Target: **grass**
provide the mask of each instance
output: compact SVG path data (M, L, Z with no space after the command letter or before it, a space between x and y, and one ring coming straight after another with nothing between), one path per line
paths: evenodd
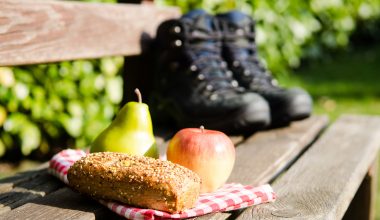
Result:
M376 114L380 114L380 88L379 84L380 80L380 65L379 61L380 55L380 44L371 47L361 48L342 53L332 55L328 61L319 62L315 62L296 70L294 74L278 77L280 83L286 86L300 86L307 90L313 97L315 103L314 112L320 114L328 114L331 120L335 120L340 114L345 113Z
M299 86L307 90L312 96L314 100L314 112L317 114L328 114L332 122L342 114L347 113L361 114L380 115L380 43L371 47L353 49L347 52L334 54L328 61L307 64L290 75L278 77L280 83L285 86ZM380 173L378 173L378 194L376 202L376 219L380 219Z

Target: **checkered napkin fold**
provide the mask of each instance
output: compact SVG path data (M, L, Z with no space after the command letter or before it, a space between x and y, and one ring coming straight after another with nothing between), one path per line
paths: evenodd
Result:
M129 219L177 219L193 217L215 212L229 211L263 203L274 201L276 196L271 186L267 184L258 187L246 186L234 183L226 184L225 185L213 193L209 193L201 194L194 208L185 211L178 214L172 214L157 210L137 208L114 202L100 200L98 201L116 213ZM67 173L71 165L82 157L86 155L85 151L79 150L68 149L60 152L54 156L50 161L49 172L67 184L68 184Z

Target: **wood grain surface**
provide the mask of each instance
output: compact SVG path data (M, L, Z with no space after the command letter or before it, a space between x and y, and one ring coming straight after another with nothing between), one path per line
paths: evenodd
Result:
M0 66L5 66L51 62L87 58L96 58L114 55L132 55L141 53L141 42L154 36L157 26L164 20L179 16L181 12L176 8L160 8L150 4L137 5L133 4L103 4L56 1L20 0L0 0Z
M40 198L61 188L64 184L52 176L53 175L48 174L46 169L47 165L46 163L46 167L41 169L23 172L13 177L7 178L0 181L0 215L33 200L37 198Z
M96 201L83 196L67 187L64 187L50 194L46 197L42 199L36 199L20 207L13 212L9 212L0 216L0 220L17 220L34 219L38 220L47 219L69 219L84 220L107 219L123 219L116 214L109 211L102 205Z
M318 135L328 122L328 118L325 116L313 116L305 120L293 123L289 126L256 133L245 141L236 149L237 157L233 170L228 182L238 182L244 184L249 184L258 185L270 182L273 178L288 166Z
M380 145L380 117L346 115L342 117L331 126L295 164L291 166L289 170L274 183L273 187L279 197L276 202L269 204L261 205L254 208L246 209L238 219L281 219L285 218L308 219L341 219L350 203L368 170L377 155Z

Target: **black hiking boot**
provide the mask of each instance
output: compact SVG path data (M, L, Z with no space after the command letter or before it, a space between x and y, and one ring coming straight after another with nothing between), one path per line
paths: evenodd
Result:
M158 120L165 115L173 119L179 127L198 127L203 124L206 128L219 130L230 133L250 131L267 126L270 122L269 106L263 98L253 93L244 93L243 90L232 77L232 73L227 68L227 64L221 59L221 43L222 37L216 19L202 10L194 10L177 19L169 20L162 23L157 30L155 46L157 64L156 89L151 97L152 117Z
M249 16L237 11L231 11L227 13L217 15L218 20L223 34L223 47L222 51L223 57L227 62L230 69L233 73L234 77L239 83L243 87L248 91L254 92L259 94L267 100L270 106L272 125L280 125L289 123L291 121L304 119L310 116L312 109L312 100L309 94L305 91L299 88L293 88L287 89L279 87L276 81L258 59L255 37L254 20Z

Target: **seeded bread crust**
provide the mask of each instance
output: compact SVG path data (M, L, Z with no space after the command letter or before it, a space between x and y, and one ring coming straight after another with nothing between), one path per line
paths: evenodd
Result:
M130 205L147 208L165 211L171 213L178 213L184 210L194 207L196 201L199 195L200 185L201 181L199 176L192 171L184 167L169 161L164 161L142 156L132 156L127 154L110 152L99 152L90 154L75 162L68 172L68 177L69 183L72 187L80 192L96 198L119 201Z

